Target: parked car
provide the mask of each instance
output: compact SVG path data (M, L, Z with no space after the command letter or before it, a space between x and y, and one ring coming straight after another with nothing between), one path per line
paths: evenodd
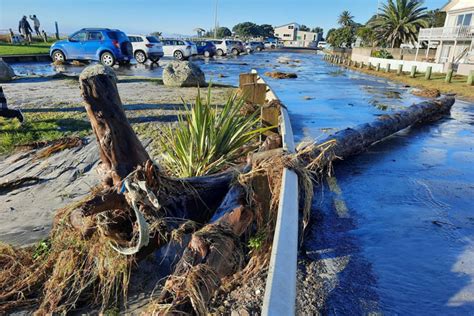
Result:
M211 57L215 55L216 53L216 47L212 41L197 41L195 42L197 49L197 54L199 55L203 55L206 57Z
M268 40L264 42L264 47L267 49L275 49L283 46L282 42L278 41L275 39L268 39Z
M183 60L188 59L192 56L197 54L197 48L195 44L188 41L183 40L169 39L162 40L164 56L169 57L173 57L178 60Z
M232 54L236 56L246 51L245 45L244 45L242 41L238 40L229 40L230 46L231 44L231 48L230 50Z
M127 35L132 45L133 49L133 55L135 59L138 63L145 63L149 59L154 63L158 62L160 58L164 56L163 47L160 41L154 36L132 35Z
M211 40L211 41L216 47L216 55L219 56L224 56L230 53L231 53L232 46L230 42L230 40Z
M53 61L82 60L93 60L100 61L103 65L112 66L117 62L121 64L129 63L133 56L133 48L127 36L121 30L102 28L84 28L70 35L68 39L55 42L50 49L50 55Z
M263 42L255 41L251 41L246 43L246 49L248 52L255 51L261 51L265 49L265 46Z

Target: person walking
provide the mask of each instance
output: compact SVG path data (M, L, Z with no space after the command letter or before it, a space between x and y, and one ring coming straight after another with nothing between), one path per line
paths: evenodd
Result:
M3 92L3 89L0 85L0 117L8 118L12 119L17 118L21 124L22 123L24 122L24 118L20 110L18 110L8 109L7 102Z
M32 30L30 25L27 20L27 16L23 16L19 23L19 32L24 36L26 40L30 43L32 42L32 38L31 33L33 30Z
M41 36L40 29L40 22L39 20L36 16L36 15L31 16L30 14L30 18L33 22L34 29L36 33L36 35Z

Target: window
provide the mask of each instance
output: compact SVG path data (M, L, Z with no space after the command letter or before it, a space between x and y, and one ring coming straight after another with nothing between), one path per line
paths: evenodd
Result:
M472 13L468 14L464 14L460 15L457 16L457 20L456 25L459 26L470 26L471 24L472 17Z
M177 41L177 45L184 45L186 44L182 41Z
M85 41L87 37L87 35L86 31L82 31L78 32L72 36L71 37L70 39L73 41Z
M294 26L293 25L289 25L288 28L289 29L294 29Z
M88 32L88 40L93 41L98 41L103 39L102 33L98 31L90 31L92 32Z
M287 37L291 37L291 35L289 34L285 34L282 36Z
M154 36L147 36L146 39L151 43L159 43L159 40Z

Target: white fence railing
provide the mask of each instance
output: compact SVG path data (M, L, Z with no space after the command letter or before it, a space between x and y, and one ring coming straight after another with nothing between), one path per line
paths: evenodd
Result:
M418 35L419 41L440 40L474 40L474 26L459 26L455 27L444 27L424 29L420 29L419 36Z

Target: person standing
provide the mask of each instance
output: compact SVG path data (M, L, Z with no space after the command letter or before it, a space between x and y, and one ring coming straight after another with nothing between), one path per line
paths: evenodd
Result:
M22 122L23 124L24 118L22 114L19 110L8 109L7 102L3 92L3 89L0 85L0 117L9 118L14 119L12 118L17 118L21 124Z
M33 22L34 29L36 33L36 35L41 36L40 29L40 22L39 20L36 16L36 15L31 16L30 14L30 18Z
M19 23L19 32L24 36L26 40L30 43L32 42L32 38L31 33L33 30L32 30L30 25L27 20L27 16L23 16Z

